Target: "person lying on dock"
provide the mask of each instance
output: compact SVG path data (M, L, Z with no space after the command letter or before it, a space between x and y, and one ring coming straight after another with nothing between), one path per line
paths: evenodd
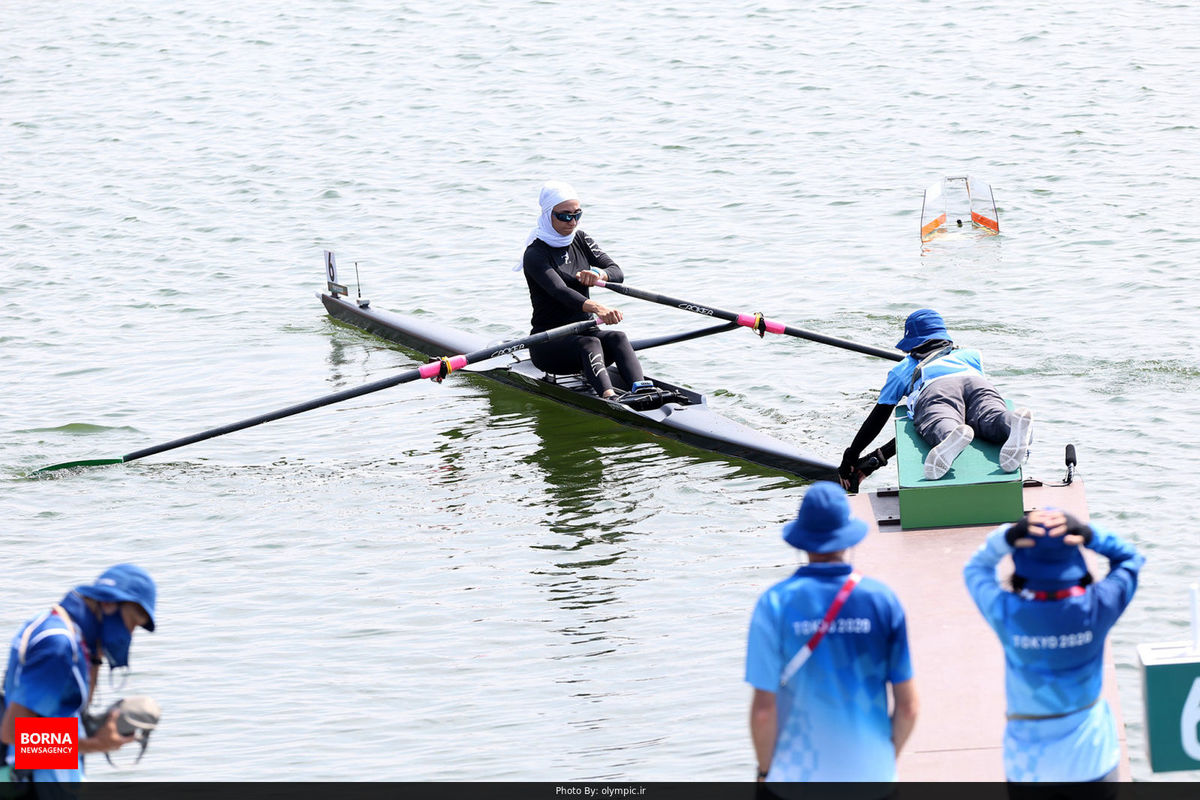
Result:
M858 574L846 559L846 552L866 536L868 524L852 516L845 492L835 482L817 481L806 492L796 518L782 529L785 542L807 554L808 563L761 595L754 610L748 637L745 678L754 688L750 716L751 735L758 762L758 781L895 782L896 760L915 725L918 703L908 646L905 614L895 594L881 582ZM888 688L890 683L895 707L889 717Z
M1016 524L997 527L966 564L963 575L974 602L998 636L1005 653L1007 712L1003 757L1010 798L1023 795L1019 782L1116 782L1121 746L1111 709L1101 694L1105 638L1134 596L1144 559L1129 542L1100 526L1084 524L1062 511L1034 510ZM1109 559L1108 576L1096 583L1089 573L1080 547L1086 547ZM1007 591L997 579L996 566L1009 553L1013 562L1012 591Z
M843 487L855 491L864 473L860 463L860 453L883 429L897 404L907 396L908 413L918 433L932 447L924 463L924 477L928 480L938 480L948 472L954 461L978 435L988 442L1003 443L1000 452L1000 469L1009 473L1017 471L1027 457L1031 438L1032 413L1027 407L1009 411L999 393L983 371L981 354L976 350L956 348L941 316L933 309L920 309L910 314L906 320L904 336L895 346L909 355L889 372L877 403L844 453L838 472Z
M594 313L603 324L614 325L623 319L622 313L590 298L588 289L599 280L615 283L623 282L623 270L578 226L583 212L576 191L565 182L548 182L542 187L539 198L541 212L536 225L527 238L522 265L533 308L531 334L587 319ZM584 335L574 335L530 347L530 356L534 365L550 374L581 374L598 396L609 399L620 394L613 386L607 366L614 363L631 391L653 389L653 384L645 380L641 365L626 335L618 331L606 330Z

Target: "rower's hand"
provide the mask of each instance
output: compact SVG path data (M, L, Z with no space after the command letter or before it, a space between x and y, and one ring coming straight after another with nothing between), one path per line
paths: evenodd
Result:
M602 323L610 325L620 323L623 319L623 314L617 309L598 305L595 313Z
M575 275L577 281L587 287L591 287L597 285L595 284L603 278L592 271L578 271Z

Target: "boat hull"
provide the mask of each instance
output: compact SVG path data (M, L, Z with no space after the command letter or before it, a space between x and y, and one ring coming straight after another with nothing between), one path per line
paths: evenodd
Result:
M532 364L526 353L498 357L467 369L498 382L553 399L570 406L709 451L730 456L810 479L836 479L836 466L806 453L793 446L711 411L703 394L653 378L654 385L677 395L679 402L668 402L657 408L642 411L598 398L578 376L548 376ZM330 317L429 356L439 357L479 350L491 342L486 337L458 330L422 318L359 306L356 302L323 293L319 295ZM614 385L623 385L619 375L611 369Z

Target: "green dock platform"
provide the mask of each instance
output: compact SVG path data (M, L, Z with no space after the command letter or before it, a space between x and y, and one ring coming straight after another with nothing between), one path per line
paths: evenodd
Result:
M1015 521L1023 514L1022 472L1004 473L999 468L999 445L976 438L956 460L948 473L940 480L930 481L924 478L923 465L930 448L917 432L904 406L898 406L895 413L896 431L896 458L899 482L900 515L904 529L993 524Z

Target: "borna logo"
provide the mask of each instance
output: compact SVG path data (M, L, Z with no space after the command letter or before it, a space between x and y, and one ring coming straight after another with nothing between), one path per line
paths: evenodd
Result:
M15 747L15 758L13 766L19 770L62 769L77 769L79 765L78 738L79 720L74 717L48 718L19 718L14 719Z

